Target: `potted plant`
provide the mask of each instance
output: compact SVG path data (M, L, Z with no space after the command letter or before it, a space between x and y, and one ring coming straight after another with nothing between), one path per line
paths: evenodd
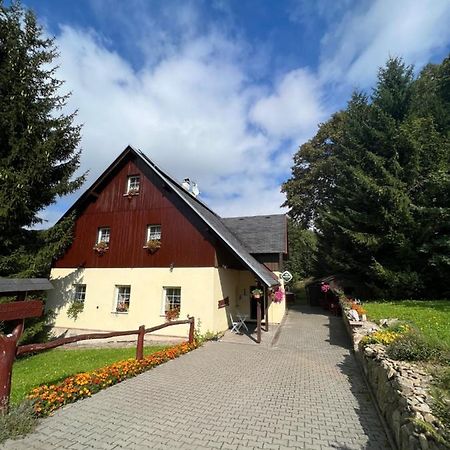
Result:
M130 199L134 196L138 195L139 193L139 189L131 189L124 195L129 199Z
M151 253L155 253L161 246L161 241L158 239L149 239L144 247L146 249Z
M124 302L119 302L116 307L116 312L128 312L129 306L130 305Z
M253 290L252 291L251 293L253 298L258 299L263 295L263 291L261 289L257 288Z
M93 249L100 255L104 254L109 248L108 243L104 241L100 241L94 245Z
M77 320L78 316L84 309L84 302L82 301L77 300L73 300L67 311L67 316L73 320Z
M169 310L165 312L165 317L167 322L178 319L180 314L180 308L178 307L170 309Z

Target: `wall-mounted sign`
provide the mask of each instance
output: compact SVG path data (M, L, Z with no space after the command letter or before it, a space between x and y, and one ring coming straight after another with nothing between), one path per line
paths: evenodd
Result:
M291 281L293 277L291 273L288 271L284 271L281 275L281 277L285 283L287 283Z

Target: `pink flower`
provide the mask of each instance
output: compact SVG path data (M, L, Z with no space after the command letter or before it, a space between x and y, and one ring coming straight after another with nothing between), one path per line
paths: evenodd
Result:
M321 291L325 293L329 291L330 289L330 285L326 283L322 283L321 287Z

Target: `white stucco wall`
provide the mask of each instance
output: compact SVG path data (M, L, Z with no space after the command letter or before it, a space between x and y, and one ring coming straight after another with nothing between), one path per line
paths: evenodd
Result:
M136 329L141 325L149 327L161 324L165 321L163 310L163 287L181 287L181 308L180 319L184 319L189 315L194 316L197 322L200 320L201 332L211 331L215 332L227 330L229 323L229 312L240 312L250 316L250 287L256 284L254 275L247 271L240 271L221 268L207 267L205 268L174 268L171 272L170 268L121 268L51 269L51 280L55 289L48 294L47 308L54 309L57 315L55 325L60 331L65 329L115 331ZM74 284L86 284L86 296L84 308L75 321L67 316L67 310L73 300ZM130 307L127 313L115 313L116 289L118 285L131 285ZM269 303L269 322L279 323L284 315L286 301L279 304ZM158 334L169 336L188 336L188 325L180 325L159 330ZM218 309L218 301L227 297L231 300L229 307Z

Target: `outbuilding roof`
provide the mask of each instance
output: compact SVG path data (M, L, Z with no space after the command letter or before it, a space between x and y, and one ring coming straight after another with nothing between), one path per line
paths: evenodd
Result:
M39 291L50 290L54 288L47 278L24 279L18 279L6 278L0 277L0 293L11 293L24 292Z
M283 253L287 253L287 231L286 216L283 214L278 214L274 215L266 215L223 218L222 220L226 227L232 231L252 254Z

